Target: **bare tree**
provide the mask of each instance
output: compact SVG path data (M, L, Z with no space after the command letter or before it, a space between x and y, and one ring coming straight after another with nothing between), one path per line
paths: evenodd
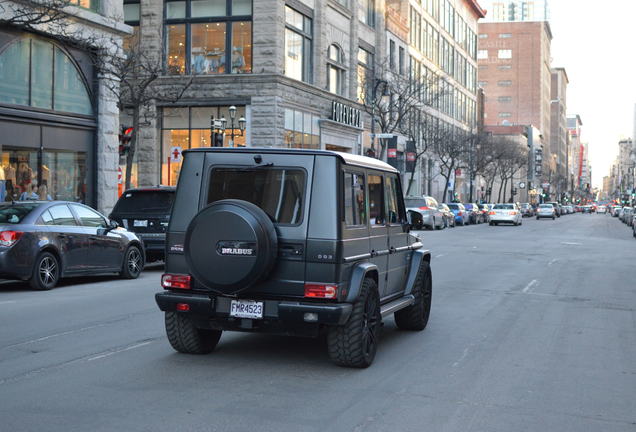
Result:
M0 0L0 24L9 26L25 30L40 31L46 28L49 32L54 33L58 32L64 28L64 20L70 16L68 8L73 4L72 0Z
M455 170L465 163L468 159L471 134L466 131L460 130L448 124L442 124L436 131L436 135L433 148L434 153L437 155L440 165L441 171L441 175L445 180L445 184L443 196L443 200L446 200L450 180L454 174Z
M132 129L127 146L126 161L125 188L130 188L131 182L132 168L138 145L139 130L147 121L148 112L157 102L174 103L181 99L194 80L192 76L184 77L180 80L171 80L170 85L162 85L160 78L165 72L163 61L164 55L160 52L151 52L143 49L140 45L140 38L136 35L131 35L125 40L123 45L100 42L99 52L95 57L97 68L105 79L105 86L116 99L120 112L129 113L132 119Z

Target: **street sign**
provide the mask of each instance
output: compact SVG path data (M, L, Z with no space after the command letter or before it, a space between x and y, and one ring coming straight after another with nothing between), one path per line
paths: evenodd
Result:
M541 185L543 189L548 189L550 187L550 183L542 183L542 185Z
M170 162L175 163L180 163L182 160L182 148L179 146L172 146L170 152Z
M519 182L518 186L520 189L524 189L526 186L525 182Z
M396 135L389 133L378 133L380 134L375 134L375 138L382 139L392 138Z

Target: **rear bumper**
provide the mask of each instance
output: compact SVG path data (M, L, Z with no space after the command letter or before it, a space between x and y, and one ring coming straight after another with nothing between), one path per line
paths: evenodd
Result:
M503 222L512 223L516 222L518 217L513 215L512 216L496 215L490 215L490 222Z
M230 317L230 306L232 298L219 296L214 296L198 293L184 293L168 291L156 293L155 299L159 309L165 312L177 312L177 304L184 303L189 305L189 312L181 312L187 314L194 318L200 326L227 330L250 331L261 331L291 334L316 335L320 325L341 325L347 322L351 314L352 305L348 303L321 303L274 300L258 300L264 303L263 319L249 319ZM317 320L306 321L304 316L308 313L316 314Z
M26 280L30 278L32 273L35 256L36 253L33 253L29 250L25 250L18 245L16 245L12 248L0 247L0 278L7 279L13 279Z
M537 218L551 218L556 217L556 214L549 214L541 213L537 213Z

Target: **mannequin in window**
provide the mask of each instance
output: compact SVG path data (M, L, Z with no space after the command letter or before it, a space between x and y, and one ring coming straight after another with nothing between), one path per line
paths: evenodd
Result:
M207 74L209 71L209 62L206 58L205 53L203 48L198 47L194 47L192 50L192 72L195 74Z
M242 47L233 47L232 52L231 60L232 64L232 73L241 73L246 64L245 65L245 60L242 53Z

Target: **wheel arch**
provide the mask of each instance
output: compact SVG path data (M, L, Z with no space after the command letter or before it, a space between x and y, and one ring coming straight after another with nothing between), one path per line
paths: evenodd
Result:
M64 275L65 269L65 262L60 252L57 247L49 243L42 246L39 251L34 262L32 270L31 277L33 277L33 272L35 268L35 263L37 262L37 258L41 253L46 252L51 253L57 260L60 267L60 272L59 276L61 279Z
M379 274L377 266L370 262L364 262L356 264L352 270L352 271L349 283L349 288L345 300L346 302L351 303L355 302L359 296L364 279L368 277L372 278L376 282L376 286L379 281Z
M431 253L427 250L423 250L419 249L412 252L411 260L404 294L406 295L411 294L417 278L417 275L422 265L430 267L431 259Z

